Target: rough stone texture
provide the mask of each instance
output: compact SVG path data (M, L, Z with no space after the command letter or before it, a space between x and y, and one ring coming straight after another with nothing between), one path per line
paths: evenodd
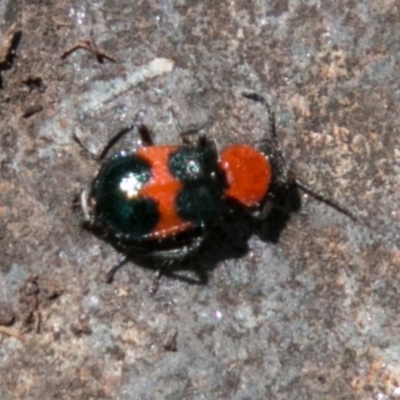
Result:
M399 137L400 65L400 2L395 0L339 1L246 1L48 0L41 1L3 0L0 4L0 39L7 50L7 30L14 24L23 32L13 60L0 69L0 303L15 320L14 325L0 328L0 399L277 399L394 399L400 397L400 324L398 319L400 276L400 141ZM241 250L222 240L218 257L210 247L207 285L190 285L182 280L165 278L155 296L148 293L153 271L130 264L120 271L111 285L104 284L104 274L120 257L113 248L80 228L79 219L70 206L77 191L92 178L97 166L85 159L70 136L75 132L90 149L97 152L111 135L138 118L151 127L158 143L176 143L179 135L170 110L172 106L183 127L206 124L207 130L220 146L234 142L253 142L261 138L268 120L264 109L239 96L245 89L263 93L276 110L279 137L287 159L299 176L341 202L361 219L358 224L322 203L305 196L300 212L294 213L274 243L261 233L253 236L238 224L234 231L246 236ZM89 51L79 50L62 60L64 50L90 37L91 31L98 48L118 61L100 63Z

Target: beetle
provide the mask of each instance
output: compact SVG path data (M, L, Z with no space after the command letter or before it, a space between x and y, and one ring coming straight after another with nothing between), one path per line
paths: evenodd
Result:
M274 115L264 97L254 93L241 93L244 97L259 103L265 107L269 116L268 136L255 147L245 144L232 144L219 151L213 140L199 134L197 144L191 145L184 140L182 145L155 145L148 128L144 125L133 125L121 131L109 141L97 159L100 163L100 168L88 188L82 191L79 202L85 226L92 231L100 234L128 256L110 270L106 280L111 280L115 272L133 255L137 257L146 256L161 263L160 272L172 262L182 260L196 253L201 247L210 229L228 214L240 209L255 219L264 220L279 194L299 189L326 203L352 219L357 219L347 210L299 180L286 166L276 136ZM119 152L109 157L108 152L121 138L135 127L141 137L132 150ZM74 135L74 139L84 150L88 151L81 141Z

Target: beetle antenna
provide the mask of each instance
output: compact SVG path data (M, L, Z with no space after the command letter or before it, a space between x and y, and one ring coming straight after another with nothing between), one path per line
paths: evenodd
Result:
M348 217L355 222L358 222L358 218L354 214L344 207L328 197L322 192L316 190L298 178L291 172L288 173L293 174L293 184L299 189L305 193L309 195L315 199L324 203L331 207L337 211Z
M103 161L107 156L108 153L111 149L120 139L134 128L137 127L142 138L145 127L143 125L137 126L135 123L121 130L110 139L104 147L100 154L97 154L89 149L82 141L74 131L72 134L72 138L75 143L80 147L84 156L92 160L99 162Z
M122 129L110 139L103 149L98 157L98 160L101 161L105 159L111 149L119 140L137 126L135 125L137 124L133 124L129 126Z
M276 140L277 136L276 132L275 115L275 114L272 108L268 102L266 101L264 97L256 93L249 93L243 92L242 95L244 97L260 103L266 108L268 116L268 130L271 137L272 138Z
M296 176L292 171L288 170L286 166L282 164L282 172L287 176L286 181L290 186L294 186L311 196L315 199L324 203L350 218L352 220L356 222L358 221L357 217L347 209L328 197L323 193L313 188L306 183L296 177ZM264 97L256 93L249 93L243 92L241 96L260 103L266 108L268 115L268 129L271 136L275 142L275 150L281 157L281 152L277 138L275 120L275 115L271 107L265 99Z
M136 127L140 133L142 141L148 141L152 144L150 133L145 125L139 125L133 124L129 126L122 129L115 134L107 143L101 152L97 154L91 151L73 131L72 138L78 145L81 149L85 156L95 161L100 162L104 160L113 146L125 135L129 132Z

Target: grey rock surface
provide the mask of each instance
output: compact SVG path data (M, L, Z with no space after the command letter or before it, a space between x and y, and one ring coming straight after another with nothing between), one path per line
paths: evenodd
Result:
M396 0L368 1L149 1L105 0L41 1L3 0L0 4L0 252L0 399L267 399L271 400L348 399L395 399L400 397L400 325L398 315L400 296L400 140L398 132L400 124L400 3ZM293 214L275 241L266 234L251 234L237 222L232 233L246 237L244 248L235 248L229 238L221 238L222 257L215 257L216 246L206 249L202 262L209 278L206 285L192 285L178 279L164 278L156 295L149 294L153 271L131 263L118 272L112 285L104 283L104 274L120 257L113 247L81 229L79 217L72 209L73 198L93 177L97 165L83 157L71 134L75 133L93 152L99 151L112 135L138 118L152 128L157 143L175 143L180 139L171 111L172 107L182 126L203 125L220 146L235 142L254 143L263 136L268 119L264 109L239 96L242 91L255 91L266 96L276 112L278 136L287 159L298 176L346 206L360 219L357 223L311 197L303 196L301 210ZM100 51L117 61L101 60L91 52L80 48L62 60L62 53L79 43L87 46L91 36ZM10 27L22 32L10 55Z

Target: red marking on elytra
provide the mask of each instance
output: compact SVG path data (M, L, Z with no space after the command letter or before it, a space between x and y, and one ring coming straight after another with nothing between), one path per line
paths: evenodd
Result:
M172 235L185 230L191 227L192 223L186 221L179 217L176 211L176 207L175 202L177 194L182 187L182 183L171 175L168 167L169 163L169 156L179 148L176 146L149 146L137 150L135 154L149 163L151 168L151 178L140 191L140 196L150 198L158 203L159 220L153 231L148 234L148 237L159 237Z
M259 205L268 192L271 180L271 167L269 162L265 156L258 151L247 145L233 145L224 149L220 155L220 162L221 168L225 171L228 185L225 195L230 198L235 200L247 207L254 207Z

